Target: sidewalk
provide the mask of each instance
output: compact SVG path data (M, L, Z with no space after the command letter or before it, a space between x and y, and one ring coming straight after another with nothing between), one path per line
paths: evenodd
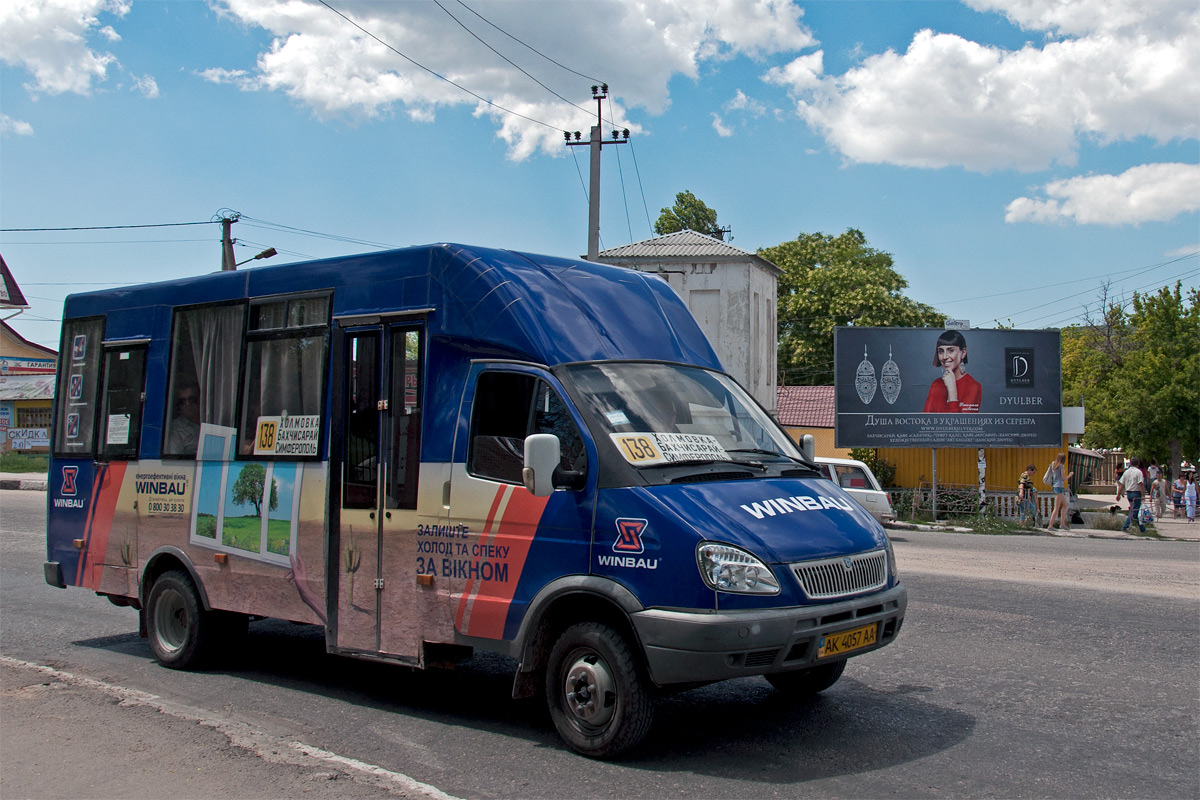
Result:
M1172 518L1172 510L1169 506L1165 519L1156 519L1153 525L1159 536L1165 539L1200 541L1200 521L1188 523L1186 517ZM36 491L45 491L47 487L47 475L40 473L0 473L0 490L9 489ZM1116 504L1122 507L1117 516L1124 517L1128 512L1128 501L1118 504L1113 495L1078 495L1077 500L1079 510L1084 513L1103 513ZM1073 525L1071 529L1052 532L1040 529L1031 533L1045 535L1068 536L1087 536L1107 538L1143 538L1133 534L1091 527L1085 525ZM941 525L934 526L906 523L901 520L893 525L897 528L954 530L953 526Z
M1096 527L1094 521L1097 515L1107 515L1112 507L1119 505L1120 509L1112 515L1118 520L1117 528L1128 515L1128 500L1118 504L1114 495L1078 495L1075 500L1085 523L1051 531L1044 528L1028 530L1029 535L1081 538L1140 539L1153 538L1149 532L1153 529L1161 539L1200 542L1200 520L1189 524L1186 517L1172 518L1172 508L1168 506L1166 519L1157 519L1147 529L1147 535L1140 535L1135 529L1132 533ZM946 524L914 523L899 520L886 526L898 530L926 530L960 532L970 532L970 529Z

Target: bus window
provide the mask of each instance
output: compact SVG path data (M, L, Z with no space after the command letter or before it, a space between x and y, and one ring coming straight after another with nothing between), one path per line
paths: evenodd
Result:
M94 456L94 431L96 415L96 402L100 372L101 343L104 333L104 318L95 318L65 321L63 325L62 353L60 357L54 445L55 454L66 457Z
M139 450L144 389L146 345L141 344L131 347L107 347L105 354L104 385L101 410L101 438L99 450L103 457L121 459L137 459Z
M388 422L390 426L388 460L386 508L417 508L417 490L420 455L422 376L420 367L422 354L421 333L418 329L393 329L391 333L390 389Z
M534 433L549 433L557 435L560 441L561 465L564 469L582 472L586 470L586 452L576 425L555 391L545 382L529 375L503 372L489 372L479 376L473 407L471 450L468 456L468 472L478 477L521 485L525 436Z
M251 303L250 330L247 334L245 378L242 389L242 414L239 451L241 455L301 457L318 457L322 429L322 395L328 335L329 297L308 295L294 298L279 298ZM262 431L270 431L269 435L259 436Z
M343 508L377 508L378 436L379 419L377 355L378 347L378 333L374 331L348 336L346 346L346 401L344 445Z
M196 458L200 423L206 423L231 428L236 424L237 385L245 319L245 307L243 303L178 310L175 314L172 338L167 410L163 428L164 434L162 452L164 457Z

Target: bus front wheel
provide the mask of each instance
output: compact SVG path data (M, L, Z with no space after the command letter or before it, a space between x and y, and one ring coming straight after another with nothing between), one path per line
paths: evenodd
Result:
M200 665L207 656L215 622L211 613L205 611L196 589L189 576L179 569L161 574L153 583L148 599L146 616L148 639L155 658L164 666L175 669L189 669Z
M653 689L645 672L625 637L609 626L597 623L581 623L568 628L557 640L551 652L547 674L547 698L550 714L560 736L576 752L595 758L612 758L639 744L649 730L653 715Z

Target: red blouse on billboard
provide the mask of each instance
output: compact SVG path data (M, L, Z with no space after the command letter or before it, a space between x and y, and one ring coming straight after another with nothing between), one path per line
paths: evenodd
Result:
M967 373L956 380L958 400L954 401L947 401L948 392L944 380L939 377L932 382L922 413L978 413L980 409L982 386Z

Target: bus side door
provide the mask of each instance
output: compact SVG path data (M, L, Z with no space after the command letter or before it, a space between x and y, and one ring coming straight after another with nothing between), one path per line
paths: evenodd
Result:
M418 530L437 521L420 517L418 510L424 374L425 335L423 325L407 321L352 328L344 333L342 349L341 421L340 452L341 472L338 522L334 543L337 548L330 584L336 591L336 645L340 649L390 655L408 661L418 661L427 630L445 615L432 587L418 583Z

